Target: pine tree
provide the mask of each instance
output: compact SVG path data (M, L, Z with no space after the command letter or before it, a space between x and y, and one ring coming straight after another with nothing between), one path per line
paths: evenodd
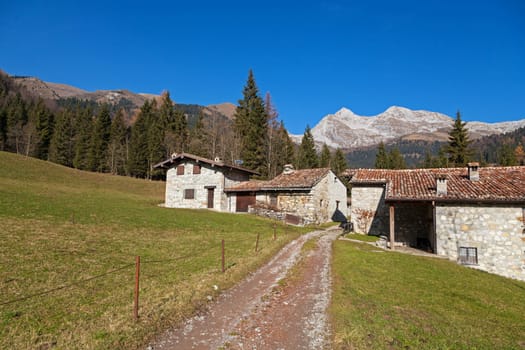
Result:
M129 149L128 172L131 176L146 178L149 174L148 149L148 125L152 112L152 104L150 101L146 101L141 108L135 123L132 128L131 133Z
M76 110L75 131L76 129L75 140L75 153L73 161L73 166L78 169L85 170L89 170L89 156L91 144L91 139L94 127L93 112L88 106L84 108L77 106Z
M322 147L320 156L319 161L319 166L320 168L324 168L331 167L331 154L329 149L325 142Z
M110 138L111 124L111 119L108 105L103 105L95 120L91 142L89 158L89 169L93 171L104 172L108 172L108 147Z
M468 135L468 130L466 127L466 123L462 122L460 112L458 111L452 128L449 134L449 141L447 149L449 163L451 166L460 167L465 166L469 159L471 152L469 149L470 141Z
M41 98L39 98L36 104L32 108L33 120L34 118L38 137L38 142L36 148L36 157L42 159L47 160L49 156L49 149L53 131L54 126L53 123L53 115L48 109Z
M127 149L128 137L127 128L124 121L124 113L122 109L117 112L112 121L110 133L110 140L108 148L109 154L108 160L109 162L109 170L112 174L125 175L125 167L127 159Z
M393 147L389 153L388 156L388 168L391 169L404 169L406 168L406 164L404 158L397 147Z
M388 156L383 142L380 142L376 155L375 164L375 168L378 169L386 169L390 168L390 166Z
M243 161L243 165L247 168L254 170L261 174L262 179L268 177L267 156L267 141L268 119L263 102L258 93L258 89L252 71L250 69L246 85L243 90L243 99L239 100L239 104L236 109L234 117L234 129L239 142L240 152L240 157Z
M339 176L348 168L348 164L343 152L339 147L335 152L333 158L331 162L332 171L338 176Z
M202 111L201 111L193 128L190 132L188 146L188 152L195 155L203 157L208 157L207 149L207 145L210 136L204 124L204 116Z
M64 110L57 115L56 124L54 130L53 136L50 143L49 156L49 160L55 163L71 167L73 164L73 160L75 152L74 147L74 132L72 119L73 119L72 113L68 110Z
M500 148L498 152L498 163L502 166L513 166L518 164L515 153L511 146L509 144L505 144L500 147Z
M298 150L297 161L297 168L300 169L317 168L319 163L315 147L314 137L312 136L310 127L307 125L300 145Z

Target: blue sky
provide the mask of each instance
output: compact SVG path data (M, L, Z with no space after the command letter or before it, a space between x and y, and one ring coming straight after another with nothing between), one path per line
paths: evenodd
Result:
M390 1L186 1L5 1L0 1L0 68L13 75L33 75L47 81L70 84L90 91L98 89L128 89L135 92L159 93L168 89L176 102L206 104L229 101L235 103L240 99L249 69L253 69L262 96L269 90L280 116L292 133L302 133L307 123L312 127L325 115L346 107L361 115L375 115L392 105L436 111L453 116L459 108L465 120L497 121L525 119L525 0Z

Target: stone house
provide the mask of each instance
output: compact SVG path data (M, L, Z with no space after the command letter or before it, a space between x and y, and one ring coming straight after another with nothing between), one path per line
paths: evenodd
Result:
M213 209L219 211L232 211L230 206L231 202L223 189L228 188L249 180L250 176L258 174L256 172L240 167L226 164L218 158L212 160L200 157L187 153L173 154L169 159L155 165L154 168L167 169L166 180L165 206L171 208L184 208L199 209L204 208Z
M346 176L350 177L352 202L351 219L355 230L361 233L387 236L391 248L402 245L419 248L456 261L508 277L525 280L525 166L479 168L478 163L469 163L468 168L393 170L371 169L363 169L347 171Z
M269 181L249 181L225 189L232 201L240 202L239 200L247 201L250 212L287 221L294 224L314 224L333 221L346 221L347 211L347 188L335 174L328 168L294 170L291 165L286 165L282 174Z

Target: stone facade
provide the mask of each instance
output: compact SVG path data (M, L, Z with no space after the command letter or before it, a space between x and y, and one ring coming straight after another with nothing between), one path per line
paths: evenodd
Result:
M165 206L172 208L186 208L195 209L208 208L209 191L213 191L213 205L211 209L222 211L235 211L235 201L232 208L232 199L225 194L224 188L232 186L241 182L249 180L249 175L235 169L227 169L211 165L201 162L197 163L195 160L187 159L174 167L168 169L166 176L166 183ZM185 198L186 190L193 190L193 198ZM178 175L178 166L184 166L183 174ZM194 174L194 167L200 166L200 174Z
M435 210L437 254L448 257L452 260L458 260L459 247L466 247L477 248L477 267L486 271L513 278L525 280L525 228L523 218L525 209L521 206L503 205L481 205L437 204Z
M384 235L388 236L389 228L389 216L388 207L385 203L384 199L385 195L385 189L384 185L374 185L376 186L363 187L353 186L351 191L352 195L351 220L355 231L363 234Z
M321 180L310 189L294 190L264 190L257 193L256 200L258 204L264 207L272 206L277 210L284 213L301 217L303 224L317 224L327 222L344 220L348 214L346 190L346 186L337 178L333 172L329 171Z

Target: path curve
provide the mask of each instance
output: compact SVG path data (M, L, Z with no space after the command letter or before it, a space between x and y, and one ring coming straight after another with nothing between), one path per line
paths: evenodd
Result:
M339 234L338 230L310 232L289 243L269 262L236 286L220 295L205 314L193 317L184 323L182 327L168 331L147 347L148 350L188 349L321 349L329 347L329 330L326 313L330 298L330 273L331 243ZM311 251L301 264L299 278L281 288L278 283L298 261L303 244L310 239L318 239L317 248Z

